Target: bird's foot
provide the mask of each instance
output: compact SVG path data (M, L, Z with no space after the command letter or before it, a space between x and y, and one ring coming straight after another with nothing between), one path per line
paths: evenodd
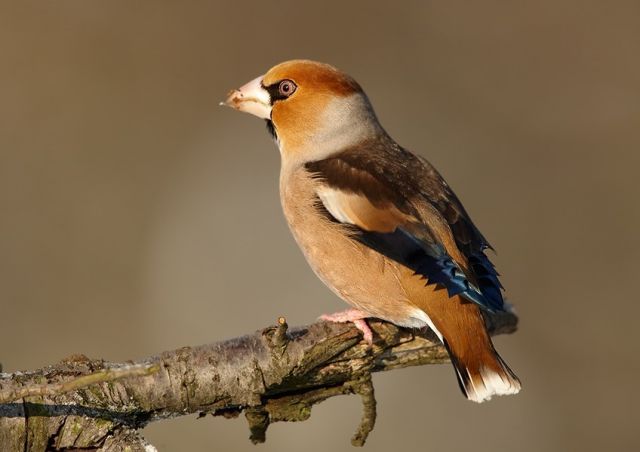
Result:
M366 313L357 309L352 308L332 314L326 314L319 317L320 320L338 323L344 323L351 322L358 330L362 332L364 340L370 345L373 343L373 334L365 319L371 316Z

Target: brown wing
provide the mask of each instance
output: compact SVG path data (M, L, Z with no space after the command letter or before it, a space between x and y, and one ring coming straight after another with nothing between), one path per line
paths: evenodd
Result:
M358 240L425 276L430 283L436 283L446 287L451 295L460 293L492 311L502 309L503 303L497 274L482 251L489 245L472 222L459 201L443 179L431 165L388 139L381 139L363 143L323 160L307 163L305 168L323 182L318 190L318 198L334 220L355 226Z

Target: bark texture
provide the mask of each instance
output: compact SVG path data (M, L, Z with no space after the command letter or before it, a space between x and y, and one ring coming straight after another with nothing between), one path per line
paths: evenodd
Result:
M371 347L361 341L360 333L350 325L321 322L288 331L286 321L281 317L276 325L246 336L206 345L177 349L133 363L121 364L89 359L82 355L74 355L53 366L34 371L0 375L0 451L37 451L74 449L112 451L127 449L133 451L155 450L137 432L149 422L194 413L235 418L243 412L249 424L250 438L254 443L264 442L269 423L283 421L300 421L309 418L313 405L334 396L346 394L359 394L363 401L363 416L351 443L357 446L363 445L374 425L376 414L371 373L418 365L449 362L447 353L432 333L403 329L381 321L370 321L376 339ZM517 317L509 312L486 316L492 334L510 333L516 330ZM126 368L133 370L127 377Z

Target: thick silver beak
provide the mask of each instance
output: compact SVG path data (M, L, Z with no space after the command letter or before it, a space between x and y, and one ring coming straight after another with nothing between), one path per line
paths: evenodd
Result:
M271 103L269 93L262 86L261 82L264 76L259 76L238 89L231 91L225 101L220 104L233 108L237 110L251 114L264 119L270 119L271 113Z

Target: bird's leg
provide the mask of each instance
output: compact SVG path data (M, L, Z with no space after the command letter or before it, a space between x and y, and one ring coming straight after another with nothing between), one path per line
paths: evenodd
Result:
M371 345L373 342L373 334L365 319L371 316L364 312L354 308L349 309L332 314L326 314L319 317L319 319L330 322L343 323L352 322L356 328L362 332L364 340Z

